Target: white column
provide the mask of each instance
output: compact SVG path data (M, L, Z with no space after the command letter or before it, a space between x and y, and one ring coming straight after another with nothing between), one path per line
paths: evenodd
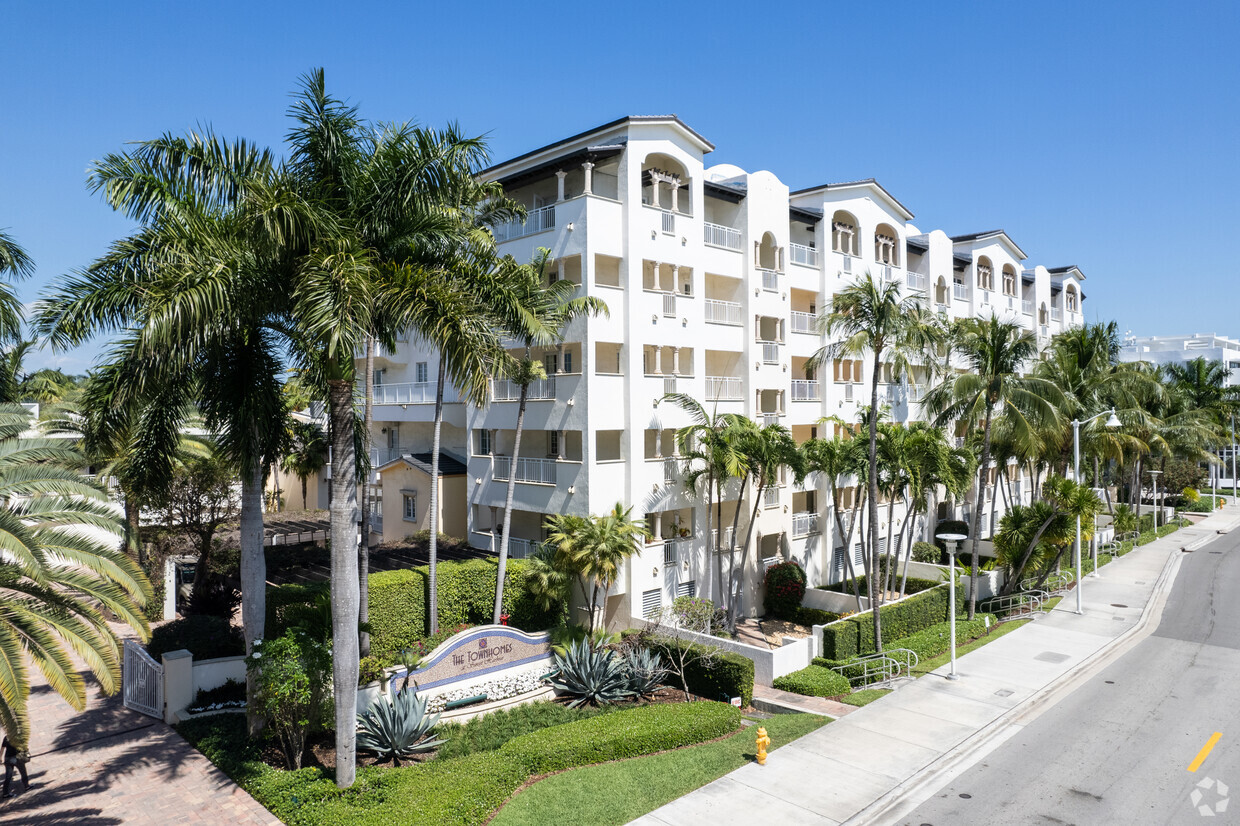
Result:
M587 195L592 194L592 171L595 165L591 162L587 161L582 164L584 175L584 181L583 194Z
M500 453L497 439L498 433L498 429L490 429L489 431L491 452L493 456Z
M654 431L654 459L663 459L662 448L662 431Z
M679 181L673 180L671 183L671 209L674 213L678 211L678 194L680 186Z
M557 460L562 461L565 459L565 439L566 431L562 430L557 430Z
M653 363L651 373L654 375L662 375L661 364L661 355L662 345L652 345L653 357Z
M491 518L491 530L493 535L494 541L498 542L500 538L496 530L502 527L499 523L498 513L499 509L497 506L490 506Z
M557 202L563 202L565 199L565 181L567 174L564 170L559 170L555 173L557 178Z
M661 532L662 522L662 512L655 512L653 515L653 526L652 530L655 538L661 538L662 536Z
M679 265L673 264L671 266L671 287L669 291L673 293L678 293L679 291L678 277Z
M671 347L672 357L672 375L680 375L679 362L679 354L680 348L675 346Z
M563 367L564 363L564 358L566 346L562 341L558 346L558 356L556 366L556 373L561 373L565 372Z

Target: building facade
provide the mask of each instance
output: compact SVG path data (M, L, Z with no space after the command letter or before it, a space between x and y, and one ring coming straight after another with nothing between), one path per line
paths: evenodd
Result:
M1149 362L1160 366L1173 363L1184 364L1202 357L1207 361L1220 361L1229 372L1225 382L1228 387L1240 386L1240 341L1217 335L1201 333L1184 336L1168 336L1126 337L1120 351L1119 360L1126 362Z
M542 541L546 514L602 514L619 502L645 516L655 539L626 565L607 602L608 621L623 625L687 593L715 598L704 503L685 489L674 433L691 422L685 412L663 400L668 393L688 393L713 413L734 413L787 426L798 442L823 433L825 416L852 422L868 399L870 362L842 360L815 371L806 365L824 343L816 322L835 292L866 271L919 296L946 318L996 314L1018 320L1044 343L1058 331L1082 324L1083 274L1077 267L1047 268L1033 263L1004 230L956 236L914 224L914 214L874 180L791 189L772 173L706 162L714 146L675 117L626 117L487 169L529 212L527 220L495 229L500 252L528 262L540 247L551 250L550 278L569 280L608 304L607 316L573 321L562 344L537 350L549 377L530 387L520 456L512 456L519 388L496 380L489 406L475 409L447 387L442 449L465 464L466 527L471 545L498 548L507 479L517 474L511 553L526 556ZM761 613L760 582L764 565L775 559L797 559L815 584L840 578L844 559L836 546L825 480L812 477L800 486L786 478L763 498L747 567L738 576L745 614ZM377 467L408 453L429 452L438 363L436 353L410 340L376 358L374 462ZM880 375L882 400L895 421L917 419L926 379L917 374L902 380ZM409 532L383 493L382 535L389 541ZM736 507L753 507L734 493L722 508L726 527Z

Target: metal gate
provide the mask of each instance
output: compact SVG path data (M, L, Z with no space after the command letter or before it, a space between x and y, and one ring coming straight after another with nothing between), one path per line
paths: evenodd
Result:
M127 638L124 642L123 680L123 703L125 707L163 720L163 666L150 657L140 644L133 640Z

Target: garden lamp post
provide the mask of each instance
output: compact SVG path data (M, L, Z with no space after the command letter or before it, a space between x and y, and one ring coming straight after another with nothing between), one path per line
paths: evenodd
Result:
M956 670L956 632L955 628L956 614L955 586L956 574L955 555L960 551L961 545L968 537L964 534L945 533L936 535L937 539L943 540L947 545L950 558L949 599L950 671L947 679L952 680L959 679ZM952 542L956 542L955 551L952 550Z
M1109 417L1105 424L1107 428L1117 428L1123 425L1116 415L1115 409L1111 407L1110 411L1104 411L1084 421L1076 420L1072 421L1074 444L1074 479L1077 484L1081 483L1079 437L1081 425L1090 423L1109 413ZM1082 597L1081 523L1079 514L1076 518L1074 550L1076 573L1076 607L1075 614L1083 614Z
M1159 518L1159 510L1157 480L1157 476L1163 472L1155 469L1149 471L1152 478L1153 486L1153 525L1155 538L1157 538L1157 534Z

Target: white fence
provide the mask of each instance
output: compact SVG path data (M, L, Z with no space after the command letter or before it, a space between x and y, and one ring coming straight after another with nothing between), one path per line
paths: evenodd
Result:
M773 292L778 291L778 273L770 270L760 270L762 282L762 289L766 291Z
M793 401L819 401L821 397L820 383L816 380L811 380L793 379L791 385L791 397Z
M378 405L387 404L409 404L434 403L436 399L436 392L437 382L414 382L383 384L377 384L373 386L374 403Z
M528 483L556 485L556 461L552 459L522 457L517 459L516 466L516 481ZM493 480L500 481L507 481L512 470L512 457L506 456L493 456Z
M556 380L553 375L546 378L534 380L529 384L527 392L527 400L552 400L556 398L556 392L555 388ZM521 387L519 383L506 379L492 381L492 401L519 401Z
M810 512L793 513L792 524L792 535L795 537L805 536L818 533L818 514Z
M740 303L709 299L705 299L705 321L709 323L737 326L743 326L742 308Z
M927 283L927 277L923 274L908 271L906 277L906 283L908 288L925 292Z
M725 226L704 222L704 244L732 250L740 251L742 247L742 237L739 231Z
M801 333L814 334L818 332L816 329L816 315L812 313L797 311L791 311L791 331L795 333Z
M780 360L779 342L760 341L762 348L762 362L768 364L778 364Z
M163 666L150 657L139 642L128 638L124 642L123 679L123 706L149 716L160 718L164 717L164 703Z
M706 376L706 399L711 401L730 400L742 400L743 387L741 377L718 377Z
M516 220L495 226L493 232L496 241L502 242L552 229L555 227L555 209L554 205L528 211L525 221Z
M815 248L804 245L793 243L789 243L790 259L792 263L810 267L817 267L819 263L819 253Z

